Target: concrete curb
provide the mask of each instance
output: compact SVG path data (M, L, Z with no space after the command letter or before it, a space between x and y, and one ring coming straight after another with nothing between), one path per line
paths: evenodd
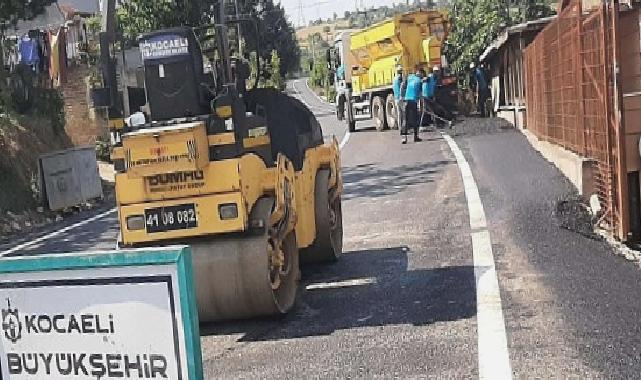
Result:
M594 180L594 160L585 158L563 148L549 142L538 139L533 133L526 129L516 129L524 134L534 149L538 151L545 159L557 167L562 173L574 186L582 197L587 200L595 193Z

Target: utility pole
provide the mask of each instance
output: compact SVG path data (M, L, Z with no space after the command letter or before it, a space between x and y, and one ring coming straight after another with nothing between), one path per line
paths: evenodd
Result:
M298 3L299 19L299 23L302 27L306 26L306 22L304 14L303 0L299 0Z
M225 4L224 0L219 3L219 17L217 31L220 35L219 41L221 53L221 60L223 64L223 83L228 84L231 80L232 76L231 71L231 67L229 51L228 28L227 28Z
M238 57L239 59L243 57L242 34L241 23L237 21L237 27ZM237 20L240 14L238 0L234 0L236 18Z

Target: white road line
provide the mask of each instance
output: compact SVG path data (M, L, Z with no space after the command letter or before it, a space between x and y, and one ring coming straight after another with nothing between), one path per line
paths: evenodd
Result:
M333 104L328 102L324 100L313 91L309 86L307 80L304 81L305 85L309 92L313 94L322 104L317 106L313 106L308 103L304 98L303 94L296 86L297 83L300 83L301 79L292 81L292 86L298 97L306 106L312 110L319 112L327 112L331 109L333 113Z
M348 287L370 285L377 284L377 279L372 277L367 277L361 278L339 281L333 282L326 282L316 283L310 284L306 286L306 290L314 290L335 289Z
M93 222L103 218L116 212L116 207L107 211L72 225L68 226L56 231L25 243L16 246L7 250L0 252L0 257L5 256L18 251L28 248L69 231Z
M483 380L489 380L512 379L512 373L507 345L507 341L499 287L492 248L491 239L481 198L470 167L463 154L454 140L447 133L443 135L455 157L462 176L468 207L470 223L477 295L477 319L479 378Z
M315 108L305 101L303 96L301 92L297 89L296 84L298 81L294 80L296 81L292 81L292 86L294 90L299 96L299 100L309 108L311 109ZM351 136L350 132L348 131L347 130L341 141L339 145L339 148L341 151L348 142ZM307 81L305 83L307 87L308 86Z
M333 104L329 102L320 97L320 96L309 87L308 79L305 80L305 85L310 92L322 103L324 103L324 105L331 105Z
M351 133L348 131L347 130L345 134L339 145L339 150L342 150L344 147L348 142L351 136Z
M299 95L298 99L307 107L311 110L314 107L309 104L304 98L302 95L302 93L297 89L296 85L297 81L293 81L292 84L292 86L295 92Z

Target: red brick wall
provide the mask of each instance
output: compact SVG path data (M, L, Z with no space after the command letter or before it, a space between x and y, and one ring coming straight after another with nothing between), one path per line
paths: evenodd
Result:
M62 85L62 91L65 104L65 114L66 122L65 129L67 134L75 146L93 145L98 137L108 135L107 124L103 114L90 107L87 86L87 79L90 74L90 69L83 65L68 67L66 83Z

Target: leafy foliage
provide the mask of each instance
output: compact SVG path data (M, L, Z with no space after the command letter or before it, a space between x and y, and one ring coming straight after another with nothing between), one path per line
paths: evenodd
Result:
M281 74L281 60L276 50L273 50L271 55L270 68L271 69L270 78L271 85L275 88L280 89L284 89L284 83L283 78Z
M280 68L280 73L283 78L289 72L297 71L300 59L300 53L293 26L289 22L286 17L284 8L279 3L275 5L273 0L238 0L239 13L251 15L258 23L258 35L253 27L243 24L242 33L246 48L250 51L255 51L257 46L256 42L258 38L259 56L266 62L271 61L272 51L276 50L281 61ZM198 26L210 22L217 14L221 0L128 0L122 4L119 14L119 22L128 41L133 42L142 33L173 26L186 25Z
M45 117L50 121L52 130L56 134L63 134L66 122L65 115L65 104L61 92L57 89L39 89L35 92L33 108L29 111L33 115L40 115Z
M463 73L471 62L474 62L484 49L498 34L501 28L509 23L508 16L504 9L499 2L488 0L468 1L470 0L457 0L454 4L452 18L454 20L452 31L448 38L448 58L452 65L452 69L457 73Z
M533 20L553 15L555 12L552 8L548 1L534 0L526 0L525 17L526 20Z
M294 72L298 70L300 62L300 49L296 40L294 28L287 18L283 7L279 4L274 4L273 0L262 0L260 8L258 5L260 0L249 0L245 2L245 12L253 15L258 21L259 36L255 35L255 31L248 28L244 28L244 37L250 50L256 50L256 38L258 37L260 54L261 58L268 60L271 58L272 51L276 50L281 60L280 65L280 70L281 76L285 77L287 73Z
M136 41L140 34L160 29L183 24L185 21L184 13L179 11L178 7L175 1L171 0L130 0L132 1L123 2L118 12L118 22L122 29L125 39L130 43Z
M5 29L11 26L15 26L19 20L35 18L34 17L43 12L44 8L55 0L32 0L28 1L22 0L0 0L0 29Z
M322 60L318 59L314 62L310 75L310 86L317 88L324 88L329 74L327 66Z
M32 0L28 1L22 0L0 0L0 58L3 54L3 41L2 36L5 30L14 26L21 20L33 18L43 12L45 7L51 4L55 0ZM9 108L10 102L10 95L6 87L5 72L3 69L3 62L0 62L0 113L5 111Z
M460 75L466 71L470 63L475 62L485 48L500 32L506 26L551 15L554 13L547 0L528 0L519 3L520 7L512 7L513 1L473 0L454 0L452 13L453 27L448 39L448 59L454 71Z
M111 163L111 143L108 137L101 136L96 139L95 146L96 158L100 161L107 162Z

